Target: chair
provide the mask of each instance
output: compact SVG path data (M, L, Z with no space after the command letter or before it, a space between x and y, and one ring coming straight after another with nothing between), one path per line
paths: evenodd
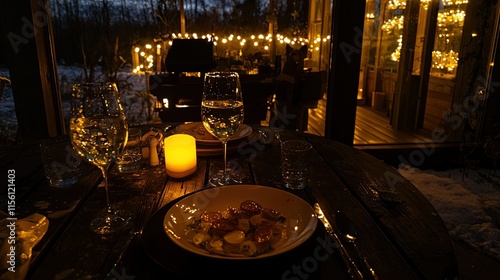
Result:
M295 115L295 118L286 120L284 124L287 128L294 129L301 131L306 131L308 123L308 109L317 108L318 101L322 99L323 95L326 91L327 76L325 71L312 72L308 71L290 80L286 79L286 77L280 77L277 83L276 111L274 115L285 112L289 115Z
M216 67L216 63L214 59L213 48L213 43L205 39L174 39L165 59L165 65L167 72L173 73L178 76L181 72L201 72L202 74L212 70Z
M310 108L317 108L318 102L323 96L326 90L326 79L327 81L326 71L321 71L317 72L308 72L304 73L296 83L296 88L294 89L294 93L292 101L295 104L301 107Z
M184 77L180 75L176 83L172 83L172 79L167 74L151 75L149 81L151 94L157 97L162 104L164 99L168 99L168 107L165 106L159 110L159 117L165 122L194 122L201 121L201 102L203 87L203 79L199 77ZM274 76L264 75L240 75L241 84L244 104L244 124L259 124L267 119L268 108L275 92L275 87Z

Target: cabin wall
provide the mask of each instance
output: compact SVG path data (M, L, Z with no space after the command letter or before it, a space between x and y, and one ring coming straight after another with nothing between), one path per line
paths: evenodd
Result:
M433 130L444 125L443 119L444 113L452 107L452 102L455 83L454 79L446 78L447 77L430 76L429 80L429 84L427 96L426 108L425 112L423 128L427 130Z

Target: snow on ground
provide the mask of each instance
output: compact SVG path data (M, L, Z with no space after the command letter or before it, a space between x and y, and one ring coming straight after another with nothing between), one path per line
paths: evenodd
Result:
M156 100L154 96L146 93L146 75L142 74L133 74L130 69L124 68L118 75L118 82L117 82L127 119L132 124L142 124L147 123L155 104ZM85 82L84 73L81 67L75 66L58 65L59 80L63 111L66 118L68 117L70 105L71 88L73 84ZM0 135L15 138L17 127L17 121L15 113L14 100L11 88L7 85L0 99ZM104 81L105 77L102 73L98 72L96 76L96 81ZM8 69L0 68L0 75L9 77ZM146 110L149 106L150 110Z
M468 176L463 176L464 173L457 169L441 171L428 170L424 171L403 165L397 170L407 179L431 202L443 220L450 233L451 239L462 241L500 260L500 189L498 183L494 185L481 180L477 172L491 172L491 170L480 170L468 172ZM498 181L499 171L495 175Z

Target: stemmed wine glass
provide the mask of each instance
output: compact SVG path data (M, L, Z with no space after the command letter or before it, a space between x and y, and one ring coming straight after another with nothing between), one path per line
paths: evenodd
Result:
M77 152L90 163L98 167L102 172L106 194L107 208L105 212L98 215L91 223L90 228L95 232L99 234L109 234L126 228L131 222L130 216L117 212L112 208L109 196L108 183L108 170L110 166L115 160L126 144L128 136L128 127L120 100L118 90L115 83L75 84L72 89L72 93L70 117L70 136L72 144Z
M207 131L220 140L223 144L224 162L223 173L218 172L214 177L209 179L209 185L214 186L226 185L233 183L241 183L240 179L227 168L227 142L232 135L239 130L243 122L244 116L244 111L240 80L237 72L209 72L205 74L203 87L201 115L203 124Z

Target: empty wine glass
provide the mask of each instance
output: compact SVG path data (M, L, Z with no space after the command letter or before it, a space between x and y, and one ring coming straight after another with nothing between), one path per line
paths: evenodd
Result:
M110 166L115 160L126 144L128 136L128 128L116 85L113 83L104 83L94 84L89 83L74 85L72 91L70 118L70 136L72 144L77 152L90 163L98 167L102 172L104 183L106 196L107 208L105 212L98 215L91 223L90 228L95 232L99 234L109 234L126 228L131 222L130 216L116 211L112 208L109 196L108 183L108 170Z
M239 183L242 181L230 170L228 170L227 161L227 142L232 135L239 130L243 122L244 117L243 102L240 82L238 73L234 72L207 72L204 78L201 115L203 124L207 131L220 140L223 144L224 164L223 170L213 177L209 179L209 185L214 186L226 185L233 183Z

